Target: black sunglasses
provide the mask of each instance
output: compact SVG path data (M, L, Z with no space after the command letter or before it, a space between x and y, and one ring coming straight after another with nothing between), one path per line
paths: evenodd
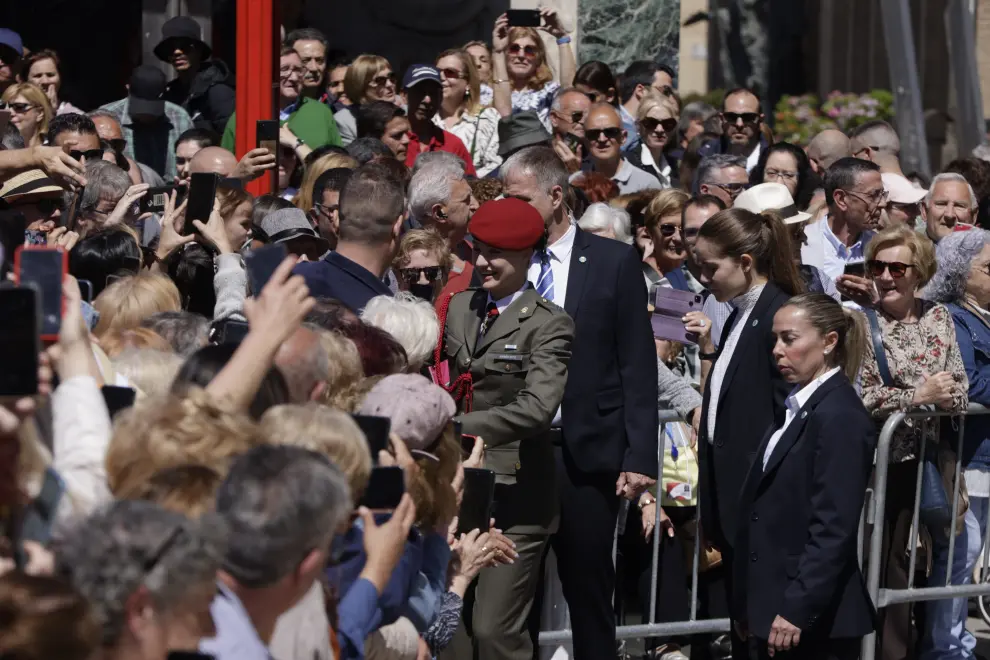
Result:
M897 279L903 278L906 275L907 269L915 267L911 264L906 264L902 262L888 262L874 259L866 263L867 268L872 277L879 277L883 274L885 270L889 272L892 278Z
M610 127L603 129L586 129L586 135L589 141L595 142L599 140L600 136L604 134L607 139L612 141L616 141L620 139L622 134L622 129L617 127Z
M398 274L406 284L414 284L419 281L421 274L424 274L428 282L432 283L437 281L441 275L441 266L430 266L419 268L404 268L398 270Z
M121 137L117 139L112 139L108 141L112 148L116 152L123 152L127 145L127 141Z
M104 152L100 149L93 149L84 151L76 150L70 150L69 155L76 160L81 162L84 158L88 160L101 160Z
M557 114L575 124L582 124L584 121L586 116L584 112L578 111L574 111L569 113L565 113L561 111L557 111Z
M677 127L677 120L673 118L669 118L662 120L658 120L654 118L644 118L641 123L645 133L654 133L659 125L665 133L670 133Z
M389 82L393 83L393 86L396 82L397 78L395 74L391 74L387 75L382 75L374 77L372 81L372 85L377 87L381 87L385 85Z
M680 228L679 225L673 224L662 224L658 226L661 235L667 237L673 236Z
M41 199L35 202L34 203L40 213L45 216L51 215L52 213L61 208L61 201L56 199L52 199Z
M725 120L731 124L736 124L741 119L744 124L754 124L758 122L760 117L759 113L749 112L745 113L723 112L722 115Z
M12 102L8 104L9 109L15 113L19 114L23 114L36 107L38 107L33 104L27 103L20 103Z

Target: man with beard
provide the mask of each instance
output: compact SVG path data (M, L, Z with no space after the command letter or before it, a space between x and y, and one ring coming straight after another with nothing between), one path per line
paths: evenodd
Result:
M154 53L161 61L170 63L178 76L166 86L164 99L181 106L188 111L196 127L209 129L220 133L235 110L236 101L232 75L224 62L210 57L211 49L202 39L200 25L191 16L177 16L167 21L162 28L163 40L154 48Z
M410 131L405 164L412 169L419 154L437 151L445 151L460 157L465 163L465 172L470 176L476 176L476 171L470 154L460 139L451 133L435 125L431 119L437 113L442 97L442 81L438 70L431 65L419 64L410 66L403 79L402 86L406 93L408 101L408 117L410 125Z
M720 114L723 131L722 138L707 143L699 150L699 154L703 157L716 153L722 153L740 156L745 159L747 174L758 164L761 154L769 147L761 132L765 114L761 113L761 99L751 90L744 88L736 88L726 93Z

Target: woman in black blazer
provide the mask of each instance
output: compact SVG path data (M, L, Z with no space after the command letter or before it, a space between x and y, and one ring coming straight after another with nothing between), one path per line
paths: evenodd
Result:
M732 567L734 591L729 608L738 633L748 635L755 657L764 658L788 650L787 658L842 659L858 657L861 638L873 631L875 614L857 561L857 534L876 443L875 425L850 381L856 377L866 338L862 319L826 295L815 293L797 296L781 307L774 317L773 330L776 341L772 354L783 377L792 385L784 421L767 430L745 482L739 502L739 524Z

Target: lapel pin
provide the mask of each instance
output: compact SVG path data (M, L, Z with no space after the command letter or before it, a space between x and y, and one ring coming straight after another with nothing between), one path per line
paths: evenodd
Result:
M528 311L528 307L524 307L521 309L521 313L527 313Z
M585 263L587 260L588 259L584 256L582 256L578 258L580 263Z
M807 411L803 411L805 412L802 412L801 417L803 419L807 417Z
M513 344L509 344L505 345L504 350L509 351L514 351L518 350L518 349L517 345Z
M752 327L756 327L758 325L759 321L758 319L752 321Z

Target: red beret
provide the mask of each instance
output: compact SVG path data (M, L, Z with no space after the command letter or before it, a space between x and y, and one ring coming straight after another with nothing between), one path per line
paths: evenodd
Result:
M475 239L493 247L505 250L523 250L535 247L545 232L545 226L542 217L534 207L525 201L513 198L504 198L483 203L472 217L468 226L469 232Z

